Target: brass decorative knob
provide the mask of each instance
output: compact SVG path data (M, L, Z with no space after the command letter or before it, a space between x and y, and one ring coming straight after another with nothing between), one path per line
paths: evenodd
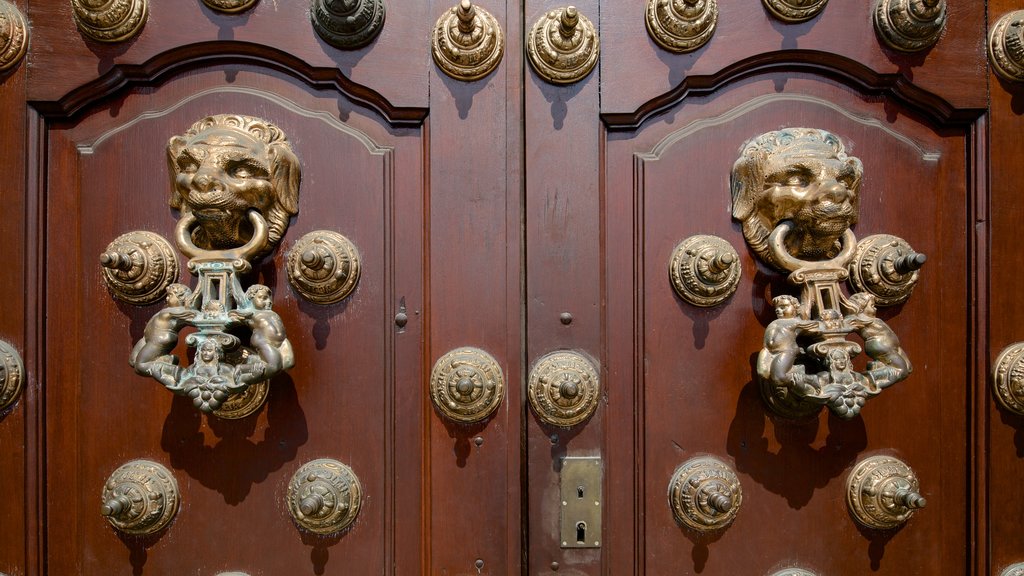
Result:
M148 305L163 299L168 286L177 280L179 275L178 261L170 243L160 235L146 231L133 231L122 235L111 242L99 257L104 279L111 293L118 299L137 305Z
M811 19L818 15L824 8L828 0L763 0L763 4L770 13L778 19L784 22L791 23L800 23Z
M434 60L442 71L452 78L465 81L472 81L486 76L496 68L502 59L504 48L504 37L498 22L491 13L475 5L469 0L462 0L459 4L445 12L437 21L432 39L432 52Z
M898 237L886 234L880 234L867 237L860 241L849 265L850 280L857 291L867 292L875 296L876 302L879 306L888 306L902 303L910 297L918 281L918 271L926 261L926 256L913 250L906 241Z
M75 23L82 34L95 41L110 43L125 41L136 35L143 27L148 16L148 0L71 0Z
M1018 342L1005 347L997 358L993 368L993 388L997 399L1003 407L1019 415L1024 415L1024 342Z
M1015 10L1004 15L998 19L990 31L988 41L988 52L993 71L1000 77L1010 82L1024 82L1024 10Z
M670 506L677 522L683 526L698 532L712 532L728 526L736 517L742 502L742 491L738 478L729 466L716 458L707 456L693 458L680 465L675 471L669 484L668 497Z
M704 307L714 306L728 299L736 290L740 280L741 268L738 254L726 240L715 236L705 235L696 235L685 239L674 249L669 266L669 276L673 287L679 296L693 305Z
M714 33L718 17L717 0L648 0L645 21L649 35L662 48L675 53L684 53L696 50L708 42Z
M23 59L27 51L29 32L24 16L16 6L7 0L0 0L0 73L11 69Z
M462 423L473 423L483 421L498 408L504 397L504 378L500 367L495 359L485 351L470 347L464 347L450 351L436 361L431 374L430 387L431 399L440 413L451 420Z
M816 576L815 574L809 571L797 568L789 568L782 570L775 573L771 576Z
M225 13L236 13L244 11L250 8L256 4L258 0L202 0L203 4L214 10Z
M847 480L847 501L851 514L861 524L869 528L880 529L891 529L903 524L911 517L914 511L925 507L927 501L919 492L918 480L912 469L899 459L888 456L873 456L863 460L856 465Z
M372 42L380 33L383 28L385 19L385 7L382 0L312 0L310 11L311 21L316 32L325 42L339 49L350 50L361 48Z
M180 498L176 481L168 469L158 463L147 460L134 460L123 465L113 472L105 484L102 493L102 505L99 512L118 530L130 535L149 535L160 531L169 524L177 512Z
M310 462L299 468L290 480L287 491L287 501L290 514L299 526L316 534L333 534L349 528L356 519L361 508L362 490L360 482L350 467L340 462L330 459L319 459Z
M945 27L947 17L946 0L876 0L873 15L874 26L877 34L888 47L901 52L914 52L927 49L937 43Z
M539 359L530 372L528 386L528 397L535 414L544 422L551 425L567 428L583 422L593 414L600 401L600 379L597 369L591 361L580 353L568 351L556 351L548 354Z
M358 283L361 271L359 254L356 248L346 237L333 231L319 230L307 234L298 240L287 255L287 268L289 280L293 287L308 300L317 304L325 305L339 302L350 295Z
M0 340L0 410L4 410L15 403L23 388L25 375L23 361L15 348L6 341Z
M1024 576L1024 563L1016 563L1006 568L1001 572L1000 576Z
M548 82L556 84L571 84L584 78L592 71L598 60L599 54L599 40L595 25L573 6L550 10L534 24L527 38L527 53L531 64L536 72Z

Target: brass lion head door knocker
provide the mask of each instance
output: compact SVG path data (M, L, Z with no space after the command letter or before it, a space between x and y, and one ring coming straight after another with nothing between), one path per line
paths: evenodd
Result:
M858 158L847 155L840 138L822 129L790 128L763 134L746 143L732 170L733 217L742 223L743 234L753 251L770 266L789 272L789 283L802 288L801 296L779 295L772 300L778 318L768 325L756 367L764 398L775 413L797 419L815 414L824 404L842 418L854 418L868 399L910 375L912 368L895 332L876 315L876 306L906 301L912 291L925 258L901 239L886 235L870 236L859 244L850 228L857 220L863 166ZM865 371L855 371L851 360L863 350L870 358ZM839 283L850 278L856 292L846 297ZM856 333L863 344L846 339Z

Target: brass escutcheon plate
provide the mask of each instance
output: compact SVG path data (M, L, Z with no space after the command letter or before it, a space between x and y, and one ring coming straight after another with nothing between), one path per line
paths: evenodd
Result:
M594 363L580 353L569 351L557 351L548 354L537 360L530 372L528 386L528 396L533 411L544 423L565 428L571 427L588 419L595 412L600 400L600 377Z
M432 401L439 412L448 419L461 423L473 423L483 421L493 413L502 402L505 391L504 376L498 363L490 354L478 348L462 347L448 352L437 360L432 370L430 382L430 393Z

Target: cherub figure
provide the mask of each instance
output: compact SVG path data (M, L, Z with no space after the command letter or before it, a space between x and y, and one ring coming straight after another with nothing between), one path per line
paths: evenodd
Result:
M250 343L261 361L238 365L239 378L242 382L250 383L271 376L294 366L294 353L290 343L287 339L284 325L279 315L271 310L272 304L272 293L269 287L259 284L254 284L247 289L245 296L250 305L238 310L231 311L229 315L232 319L246 324L252 331Z
M885 388L906 378L912 372L912 366L895 333L883 320L876 318L875 297L869 293L854 293L848 300L853 312L847 319L864 341L865 353L874 360L869 363L865 375L877 388Z
M129 362L138 374L151 376L168 387L176 387L181 373L177 357L170 354L178 342L178 333L196 317L197 311L189 305L192 295L191 289L184 284L172 283L166 289L166 306L151 318L146 325L143 336L134 347Z
M799 299L789 295L781 295L772 299L778 318L769 324L765 331L764 344L757 361L757 371L760 377L766 379L776 385L796 388L803 395L817 393L818 376L805 374L803 366L794 364L801 351L797 338L816 327L818 322L798 317Z

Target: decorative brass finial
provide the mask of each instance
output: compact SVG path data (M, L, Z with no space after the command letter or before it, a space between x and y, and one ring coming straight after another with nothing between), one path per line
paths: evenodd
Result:
M847 481L847 503L854 518L861 524L869 528L880 529L891 529L903 524L913 515L914 511L926 507L926 500L919 492L918 480L912 469L899 459L888 456L872 456L858 463L854 468Z
M674 250L669 265L669 276L673 287L679 296L693 305L704 307L714 306L726 300L735 292L740 280L741 268L738 254L728 242L721 238L709 235L696 235L683 240Z
M319 459L310 462L299 468L290 480L287 491L287 502L289 511L296 523L301 527L314 533L323 535L341 532L351 526L358 516L361 506L362 488L358 478L349 466L332 459Z
M668 497L670 506L677 522L683 526L698 532L711 532L725 528L735 519L742 503L742 490L737 476L729 466L717 458L707 456L693 458L680 465L675 471L669 484Z
M75 22L81 32L94 41L111 43L125 41L136 35L143 27L148 16L148 0L71 0Z
M914 52L924 50L936 44L944 30L947 17L946 0L876 0L873 17L876 32L886 45L895 50L903 52Z
M649 35L660 47L675 53L684 53L696 50L708 42L714 33L718 17L717 0L648 0L645 21Z
M527 53L532 66L538 74L548 82L556 84L571 84L584 78L592 71L598 60L599 54L599 40L595 26L573 6L549 11L536 22L528 35L527 44Z
M504 48L504 36L498 23L492 14L468 0L461 0L460 4L446 11L437 21L432 39L432 52L434 60L442 71L453 78L465 81L471 81L484 77L496 68L502 59Z
M170 471L161 464L147 460L136 460L127 463L115 470L104 485L100 512L119 532L137 536L153 534L165 528L175 516L179 507L180 495L176 481Z

